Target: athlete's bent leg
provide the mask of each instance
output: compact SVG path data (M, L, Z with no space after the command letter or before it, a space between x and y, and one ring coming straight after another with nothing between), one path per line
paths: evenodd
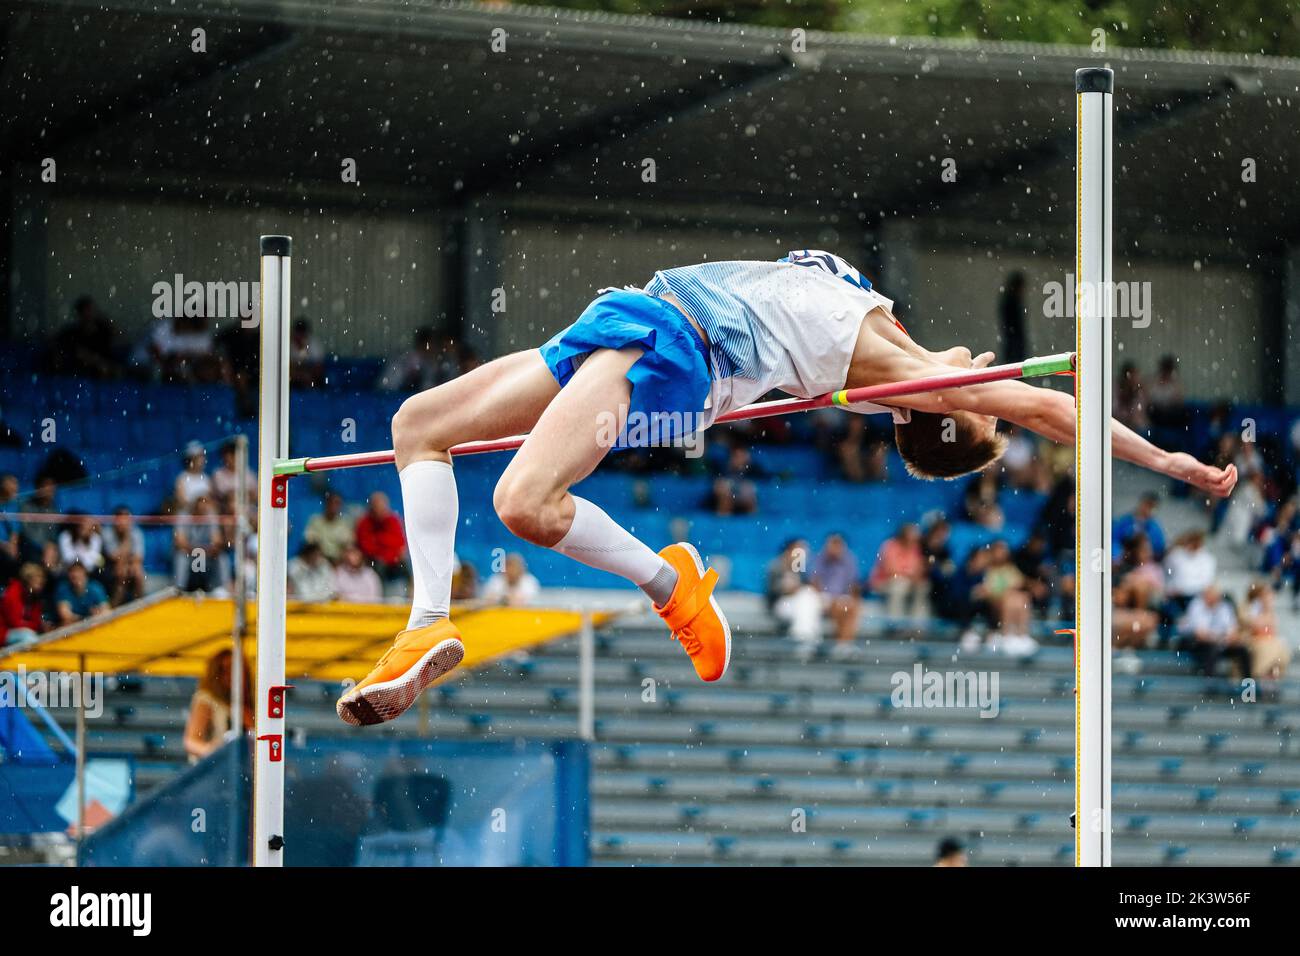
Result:
M413 580L413 604L407 627L368 676L341 696L335 710L344 721L359 726L394 719L409 707L424 687L453 669L463 657L464 645L448 618L458 510L457 490L448 448L465 441L500 438L529 430L560 388L537 351L529 351L502 357L452 381L406 400L393 419L392 426Z
M530 430L560 388L536 350L504 356L447 383L407 399L393 418L392 427L413 576L413 606L407 628L421 627L447 616L454 559L454 538L458 517L457 491L448 448L466 441L502 438Z
M543 414L501 478L494 494L494 504L503 523L520 538L554 549L587 565L616 573L642 588L655 601L655 607L691 657L698 673L704 680L716 680L726 671L730 654L730 630L712 595L717 573L705 570L695 549L685 544L671 545L657 554L592 503L571 494L568 488L589 475L614 445L627 422L632 391L626 374L642 353L638 348L594 351Z
M587 359L541 417L500 478L494 494L494 506L505 527L520 538L545 547L557 549L582 562L621 575L639 586L648 585L668 566L654 551L621 528L593 504L569 494L569 488L590 474L612 448L625 425L631 398L627 372L641 356L641 349L598 350ZM672 581L656 603L662 603L671 595Z

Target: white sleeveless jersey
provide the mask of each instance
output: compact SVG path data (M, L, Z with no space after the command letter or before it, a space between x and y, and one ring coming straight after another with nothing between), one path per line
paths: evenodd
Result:
M644 290L652 294L671 293L704 330L709 340L712 382L704 419L707 427L722 413L751 403L775 388L803 399L844 387L860 326L867 313L879 306L891 311L893 302L873 290L869 281L841 257L817 250L794 251L780 261L724 261L658 271Z

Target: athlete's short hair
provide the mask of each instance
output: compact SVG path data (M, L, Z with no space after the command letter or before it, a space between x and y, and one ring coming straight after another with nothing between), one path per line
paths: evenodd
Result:
M929 413L912 410L909 423L895 423L895 442L909 474L920 479L952 479L981 470L1000 458L1007 449L1006 436L988 430L979 417L964 411L956 411L945 414Z

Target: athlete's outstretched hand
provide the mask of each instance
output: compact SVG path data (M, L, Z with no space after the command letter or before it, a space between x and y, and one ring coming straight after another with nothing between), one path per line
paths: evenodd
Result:
M1183 452L1170 452L1168 456L1168 464L1164 470L1167 475L1183 481L1217 498L1226 498L1231 494L1238 480L1238 471L1232 463L1225 470L1199 461L1191 455Z

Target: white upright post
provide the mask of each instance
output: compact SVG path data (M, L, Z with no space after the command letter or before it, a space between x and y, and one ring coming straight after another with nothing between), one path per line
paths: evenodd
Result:
M253 861L255 866L283 866L286 598L287 548L287 478L275 474L274 462L288 457L288 389L291 239L286 236L262 236L260 242L260 387L258 472L257 651L257 678L254 704L257 731L253 811Z
M1077 381L1076 506L1076 866L1110 866L1111 860L1111 454L1112 311L1111 276L1113 71L1105 68L1087 68L1076 71L1077 147L1076 320Z

